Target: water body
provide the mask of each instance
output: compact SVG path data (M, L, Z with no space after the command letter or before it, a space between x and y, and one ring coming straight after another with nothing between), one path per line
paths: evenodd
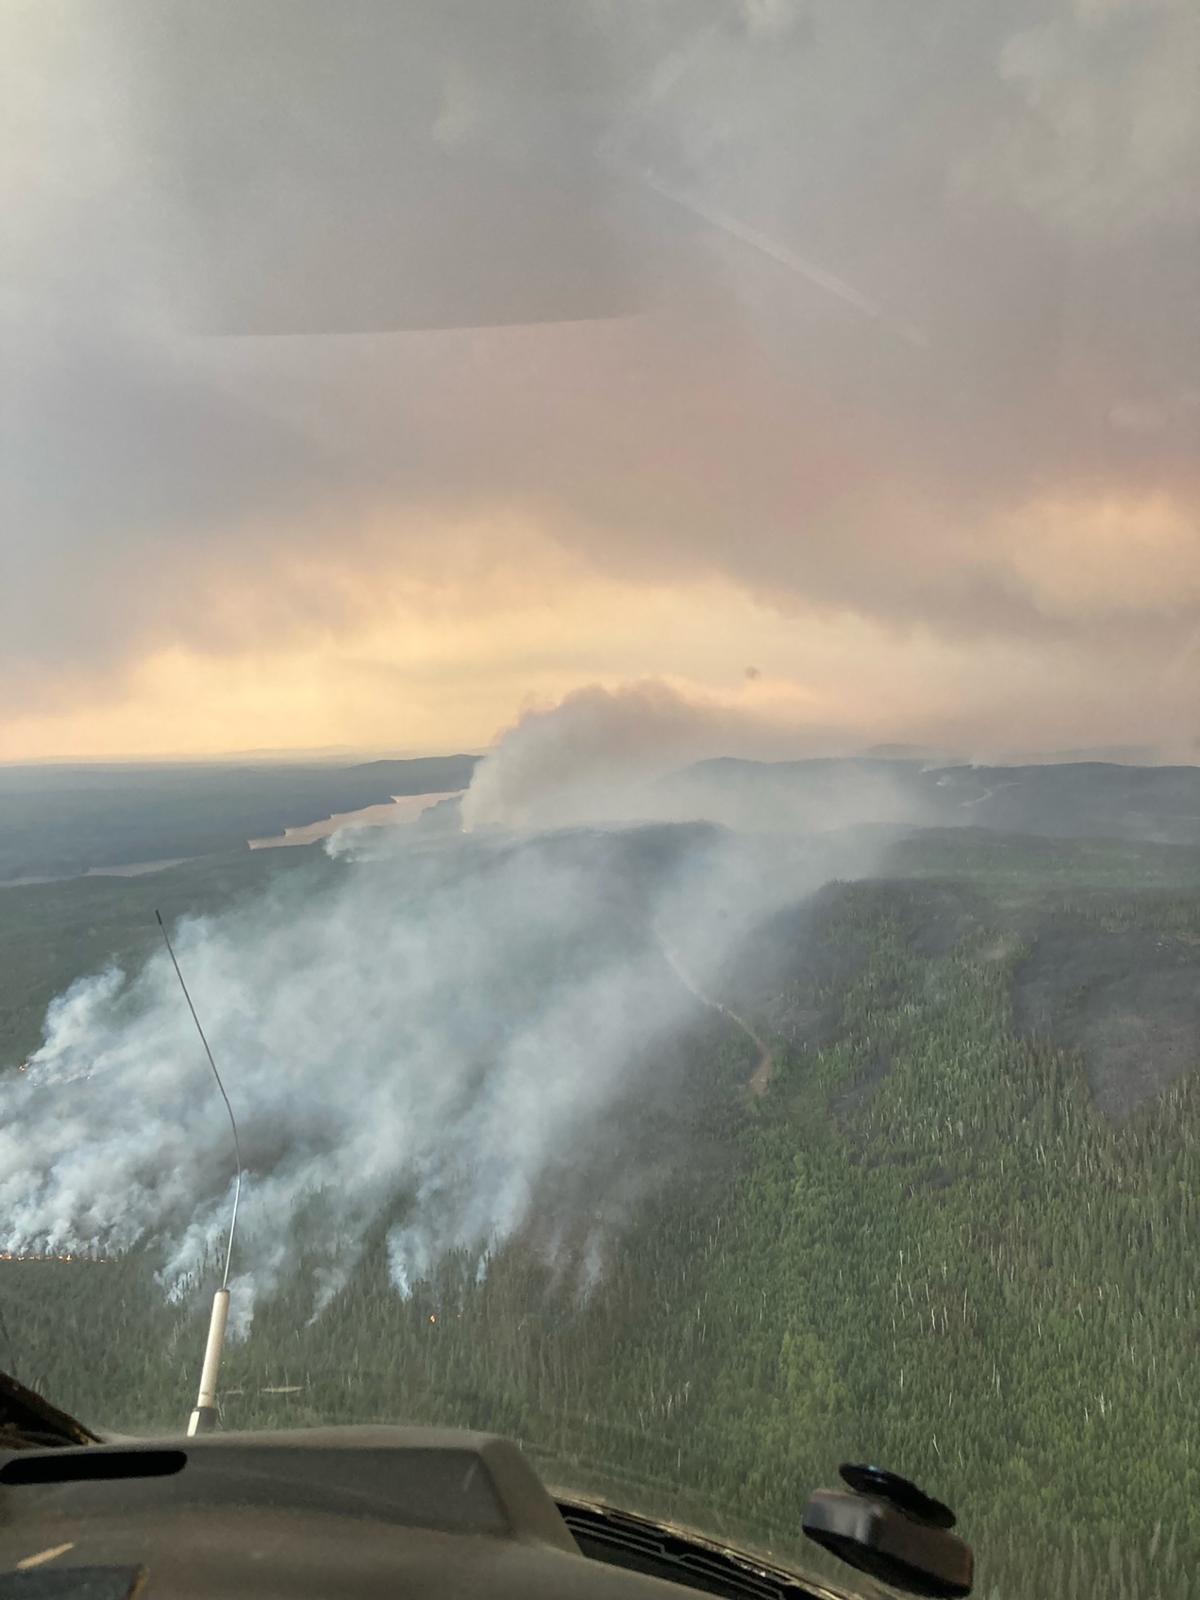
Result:
M156 872L179 865L189 858L170 858L147 862L96 867L89 868L84 877L134 877Z
M427 808L465 792L456 790L394 797L389 802L372 805L345 813L338 813L313 823L287 828L279 836L247 840L250 850L312 844L346 827L411 826ZM70 881L82 878L113 877L130 878L158 872L198 858L181 857L140 862L90 867L86 871L0 880L0 889Z
M248 841L251 850L311 844L347 827L411 826L425 810L464 791L459 790L393 797L390 802L372 805L347 813L336 814L315 823L285 829L282 835Z
M162 859L153 861L92 867L83 872L40 876L27 876L0 881L0 888L19 887L71 881L79 878L114 877L135 877L160 871L179 865L191 857Z

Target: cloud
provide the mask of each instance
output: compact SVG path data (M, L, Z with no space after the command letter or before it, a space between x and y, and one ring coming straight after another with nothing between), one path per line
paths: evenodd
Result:
M153 654L180 648L228 661L323 638L353 643L388 595L398 629L421 601L396 596L399 577L438 583L443 542L503 565L503 521L522 524L596 573L630 585L725 581L787 616L853 615L893 629L896 659L926 629L970 652L983 637L1015 641L1048 666L1062 648L1101 687L1119 659L1149 682L1183 649L1197 621L1200 420L1194 378L1198 27L1189 2L1057 4L1034 21L1018 3L914 16L878 0L741 6L574 4L528 44L533 4L392 7L361 1L338 16L311 4L179 7L126 2L87 15L51 5L6 10L7 122L0 186L17 226L6 239L0 309L6 346L5 571L0 647L10 716L118 684ZM205 338L218 326L340 330L337 337ZM431 324L545 316L567 321L443 331ZM486 615L486 581L463 603ZM1149 524L1177 531L1147 548Z
M1168 627L1182 619L1193 620L1200 611L1200 527L1175 504L1159 495L1131 503L1103 500L1082 504L1055 502L1031 504L1010 529L1012 570L1041 614L1050 618L1091 619L1118 622L1130 616L1155 615Z
M1193 173L1200 123L1195 97L1179 93L1185 76L1196 65L1199 46L1194 14L1169 0L1080 0L1046 20L1010 34L999 52L996 72L1022 116L1007 140L962 161L957 172L968 184L1011 196L1059 230L1083 233L1109 241L1143 225L1160 223L1175 231L1196 224L1200 210Z

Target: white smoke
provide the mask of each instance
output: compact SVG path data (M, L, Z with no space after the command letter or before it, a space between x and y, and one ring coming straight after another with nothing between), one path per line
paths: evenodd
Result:
M889 763L842 761L832 770L711 770L694 764L722 756L749 760L819 754L846 745L835 732L799 723L789 703L738 704L687 693L657 679L613 686L586 685L553 706L526 711L478 766L462 805L464 828L549 828L620 820L677 821L706 820L741 832L816 833L863 824L920 824L934 820L911 784L901 785Z
M175 931L176 950L238 1117L246 1175L234 1268L243 1329L259 1296L290 1271L301 1243L317 1310L345 1282L371 1229L385 1229L392 1282L405 1294L450 1250L471 1252L481 1261L530 1222L546 1185L576 1183L583 1153L699 1005L662 955L664 938L702 981L718 969L756 916L822 882L826 863L799 844L754 845L708 827L585 830L538 836L495 833L429 841L391 829L284 876L270 893L212 917L183 919ZM0 1079L0 1234L11 1252L154 1249L167 1294L186 1294L223 1248L233 1181L229 1127L165 951L133 974L110 970L78 982L48 1010L44 1041L25 1072ZM474 820L542 819L537 786L558 819L604 776L628 784L717 727L710 715L642 687L626 694L574 696L553 716L525 719L480 770L467 805ZM581 1210L589 1275L598 1270L594 1218L617 1214L642 1181L626 1163Z
M653 785L688 762L719 755L762 756L811 743L814 735L747 707L685 693L660 680L647 679L610 688L595 684L576 690L554 705L525 712L478 766L462 807L464 827L553 827L620 819L669 819L676 815Z

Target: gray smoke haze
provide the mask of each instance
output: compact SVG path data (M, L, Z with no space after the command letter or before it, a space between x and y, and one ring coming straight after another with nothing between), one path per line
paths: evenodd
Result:
M391 829L341 836L326 857L252 902L177 926L175 947L237 1113L246 1168L235 1286L241 1327L303 1246L316 1308L345 1280L371 1227L386 1227L393 1285L403 1294L451 1249L485 1257L530 1222L540 1196L557 1193L556 1216L587 1220L592 1271L603 1254L605 1232L653 1177L627 1154L620 1104L660 1070L663 1053L698 1016L697 997L678 975L709 982L758 917L814 889L829 875L832 852L802 839L759 845L703 824L529 832L531 786L567 766L591 784L601 771L643 772L666 723L703 716L641 685L623 697L576 697L539 723L519 725L480 772L468 801L490 833L422 844ZM0 1216L10 1252L154 1250L166 1294L186 1294L226 1228L232 1183L228 1128L165 952L135 972L108 971L83 978L49 1008L43 1043L24 1072L0 1078Z
M679 820L654 784L688 762L719 755L766 756L788 746L811 747L816 737L780 725L779 721L715 702L690 698L661 681L648 680L609 688L593 684L573 692L556 705L525 712L480 763L461 805L464 828L551 828L624 819Z
M1191 0L1078 0L898 6L888 0L583 0L550 8L531 0L362 0L343 6L260 0L194 6L132 0L86 9L43 1L5 6L1 197L7 218L0 297L5 357L5 568L0 644L10 711L87 693L149 652L179 644L217 653L352 626L373 586L343 579L426 562L430 528L474 510L516 509L596 568L638 578L721 574L787 612L845 611L961 639L1003 635L1095 681L1097 702L1132 679L1184 719L1200 611L1197 229L1200 224L1200 16ZM210 329L295 333L272 339L208 339ZM535 323L560 324L439 333L446 324Z
M894 780L885 762L848 765L844 779L815 796L794 791L780 797L751 782L739 787L690 767L719 758L774 760L840 753L850 744L847 735L801 727L779 713L690 697L662 681L648 680L611 687L591 684L568 695L558 704L525 712L481 761L461 805L464 829L540 829L629 820L669 822L708 821L740 832L819 833L861 824L932 822L914 793Z

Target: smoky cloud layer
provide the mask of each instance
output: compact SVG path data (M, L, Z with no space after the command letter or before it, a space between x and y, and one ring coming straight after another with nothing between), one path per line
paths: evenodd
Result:
M754 756L776 748L787 735L778 725L716 703L690 699L666 684L650 680L612 688L592 684L573 693L556 705L526 711L482 760L462 801L462 818L465 829L555 827L628 818L667 820L672 816L654 786L672 770L696 760L721 754Z
M405 1294L449 1251L464 1251L480 1262L548 1210L583 1239L586 1272L600 1271L610 1231L655 1175L635 1154L627 1104L646 1093L680 1035L703 1011L702 994L761 916L814 890L833 871L834 851L802 839L751 842L704 823L530 831L529 822L560 821L567 769L577 772L571 817L583 812L579 796L605 767L626 779L658 773L674 726L693 744L707 716L643 685L622 696L576 697L544 715L535 738L520 724L481 768L466 799L477 833L451 840L401 839L394 829L346 833L323 858L254 901L177 925L174 944L237 1114L246 1175L234 1268L240 1324L302 1256L316 1311L346 1278L371 1230L386 1230L392 1284ZM81 979L49 1008L43 1044L23 1070L0 1078L0 1242L11 1253L153 1251L166 1294L184 1294L219 1250L232 1196L230 1132L165 952L131 973L113 969ZM840 876L869 867L859 845L835 862ZM534 818L529 795L538 784L547 791L547 814ZM596 794L598 814L614 817L614 790Z
M882 0L742 0L742 4L494 3L149 5L131 0L89 12L43 4L7 7L4 210L17 220L4 253L6 577L0 651L12 708L42 704L159 648L232 651L353 626L365 601L346 578L425 562L432 531L473 512L516 511L600 570L657 579L719 574L785 610L847 611L961 640L1000 636L1069 655L1104 695L1115 668L1184 705L1200 628L1198 296L1200 19L1189 0L1103 0L899 7Z

